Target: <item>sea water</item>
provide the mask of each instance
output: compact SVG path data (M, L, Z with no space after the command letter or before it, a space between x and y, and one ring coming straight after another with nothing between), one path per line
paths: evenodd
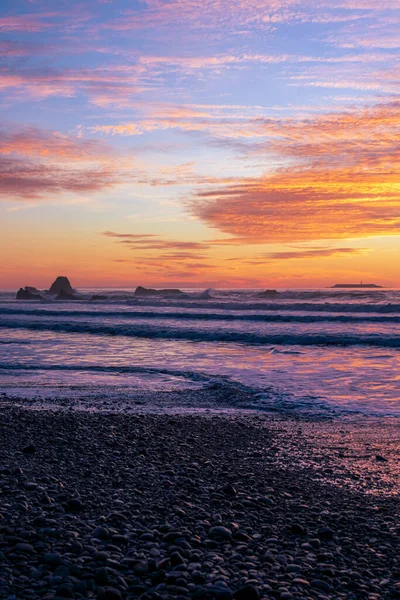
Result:
M0 292L0 394L16 397L43 396L64 398L97 394L111 398L118 411L118 398L143 391L160 393L171 391L198 389L219 383L253 392L249 408L264 410L281 410L336 413L400 416L400 290L340 290L336 289L280 290L275 298L261 298L259 290L190 290L180 297L136 297L133 290L79 290L79 301L16 301L14 293ZM92 301L93 294L104 298Z

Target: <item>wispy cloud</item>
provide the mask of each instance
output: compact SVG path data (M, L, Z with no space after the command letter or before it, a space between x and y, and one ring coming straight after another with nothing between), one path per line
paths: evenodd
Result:
M330 257L338 255L342 255L361 254L367 251L365 248L344 247L338 247L336 248L321 248L292 250L275 252L264 253L261 258L276 260L285 260L302 259L319 258Z
M106 144L96 141L86 141L33 127L19 128L2 130L0 137L0 195L6 200L13 198L28 200L44 198L51 194L94 192L111 187L123 179L122 171L117 168L117 163L113 159L113 152Z
M157 235L151 234L140 234L118 233L110 231L105 231L102 235L115 239L120 243L132 249L147 250L205 250L210 248L209 244L204 242L184 241L165 239ZM182 258L182 256L178 256L178 258Z
M400 152L396 140L396 132L400 132L400 103L395 101L358 112L346 112L341 114L318 116L313 120L283 121L280 125L268 122L260 125L276 136L268 146L276 153L291 160L291 166L279 169L258 179L239 181L235 184L199 192L191 204L193 213L210 225L226 233L253 241L284 241L342 238L400 233L400 217L398 209L400 198L400 184L398 178ZM259 146L256 150L261 153L266 150Z

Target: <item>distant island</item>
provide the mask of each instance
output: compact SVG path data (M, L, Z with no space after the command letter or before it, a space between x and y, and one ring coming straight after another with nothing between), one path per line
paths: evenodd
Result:
M330 287L335 288L363 288L361 289L368 288L380 288L384 287L376 284L365 284L361 282L362 283L356 284L336 284Z

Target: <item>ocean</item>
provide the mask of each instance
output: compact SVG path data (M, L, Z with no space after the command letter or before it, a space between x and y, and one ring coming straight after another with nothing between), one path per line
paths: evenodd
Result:
M0 292L0 398L50 398L68 403L71 398L106 398L116 411L122 399L136 398L140 394L201 390L224 386L227 398L239 390L248 394L248 408L264 411L335 415L353 414L400 416L400 290L386 289L361 290L319 289L281 289L275 298L261 298L258 290L186 290L183 297L135 297L134 290L79 289L79 301L15 301L15 292ZM101 295L103 299L91 300L93 295Z

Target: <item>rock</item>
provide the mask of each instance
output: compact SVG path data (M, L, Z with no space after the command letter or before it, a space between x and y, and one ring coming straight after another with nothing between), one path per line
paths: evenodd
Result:
M133 566L133 570L136 575L144 575L148 573L149 567L148 563L145 561L139 561Z
M227 540L231 538L232 536L232 532L228 529L222 526L214 526L216 527L212 527L209 531L208 534L211 539L223 540Z
M34 290L37 288L32 288L28 286L24 288L21 287L18 291L16 295L16 299L19 300L41 300L42 296L36 291L34 292L29 290Z
M260 600L260 594L258 590L254 585L250 584L246 585L235 592L234 596L235 600Z
M58 276L51 286L49 290L49 294L57 296L62 292L70 295L74 295L74 291L70 283L68 278L64 276Z
M180 565L185 563L184 559L178 551L171 553L170 559L171 565L174 566Z
M32 444L29 445L23 448L22 452L26 455L31 455L36 453L36 447Z
M237 494L237 492L233 485L232 485L229 483L223 486L221 490L224 494L228 496L235 497Z
M293 523L290 527L289 529L292 534L299 536L304 536L307 534L307 530L300 524L298 523Z
M101 585L107 585L109 582L109 577L107 569L104 567L98 568L95 574L95 580L96 584Z
M158 290L150 288L145 288L141 286L138 286L135 291L135 296L145 297L158 296L183 296L185 295L181 290L173 288L169 289L164 289Z
M61 291L56 297L55 299L58 300L65 300L63 301L70 300L74 300L79 299L74 295L64 291Z
M217 600L231 600L233 596L232 591L228 588L224 586L220 585L208 585L203 587L201 593L197 596L195 595L194 597L198 597L202 599L205 598L211 598Z
M63 584L57 588L57 592L56 593L57 597L64 598L73 598L75 597L73 587L69 585Z
M15 547L15 549L19 552L28 554L32 554L35 552L34 548L31 544L27 543L17 543Z
M377 462L387 462L388 460L388 459L381 455L376 455L375 458Z
M323 540L332 540L335 532L330 528L328 527L323 527L319 530L318 534L319 538Z
M322 591L327 593L331 592L332 588L328 582L321 580L315 579L311 581L311 586Z
M82 510L83 508L83 504L80 499L76 498L73 498L67 501L65 506L68 511L73 512L77 512Z
M57 553L53 553L51 552L44 555L44 562L49 565L54 567L62 565L63 562L62 557Z
M110 588L106 588L104 595L104 600L122 600L122 596L119 590L118 589L109 587Z
M183 537L183 535L181 532L177 531L170 531L163 536L163 541L164 541L169 544L174 542L177 539Z
M109 532L107 528L99 526L93 530L92 535L95 538L102 540L107 540L109 537Z
M252 541L252 537L247 534L241 531L238 531L232 535L235 541L239 541L241 542L248 543Z

